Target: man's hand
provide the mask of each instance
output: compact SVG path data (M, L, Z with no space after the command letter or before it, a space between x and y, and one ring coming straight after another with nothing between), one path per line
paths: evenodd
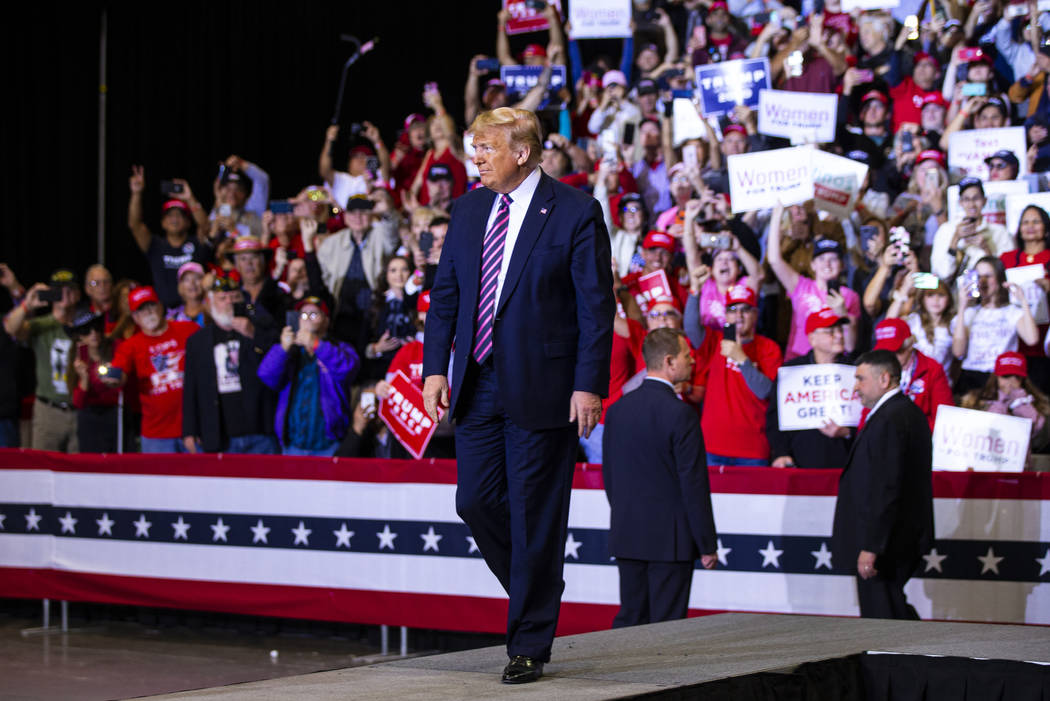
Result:
M718 560L717 553L710 554L701 554L701 562L702 566L706 569L713 569L717 564Z
M600 422L602 409L600 397L596 394L583 391L574 391L570 401L570 422L578 421L578 436L587 438L593 429Z
M840 426L829 418L818 430L824 435L830 438L841 438L849 436L849 428L844 426Z
M449 409L449 389L447 377L442 375L431 375L425 378L423 391L424 407L427 414L436 424L439 420L438 411L439 407L444 410Z
M334 125L330 125L326 130L326 142L334 142L338 138L340 127L337 123Z
M747 356L744 352L740 343L734 341L723 339L720 348L721 354L725 357L731 359L740 364L747 360Z
M173 178L172 183L176 185L181 185L181 192L172 192L171 197L189 204L195 201L195 199L191 188L189 184L185 179L179 178Z
M861 550L857 562L857 568L859 576L863 579L869 579L879 574L875 568L876 554L865 550Z
M790 456L782 456L775 459L772 463L772 467L779 468L786 468L795 467L794 459Z
M377 127L373 124L367 121L362 121L362 135L376 146L381 145L381 134Z
M314 251L314 242L318 229L318 225L317 221L311 218L304 218L300 220L300 227L302 240L305 252L309 253Z
M182 439L186 453L195 454L200 452L200 443L199 439L193 436L186 436Z
M142 192L145 186L144 167L140 165L132 165L132 174L129 179L129 189L134 194L138 194Z
M231 324L232 329L244 336L250 338L254 337L255 330L251 320L247 317L234 317Z

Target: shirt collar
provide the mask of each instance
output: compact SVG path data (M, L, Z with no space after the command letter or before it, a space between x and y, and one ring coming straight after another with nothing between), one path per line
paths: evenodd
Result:
M515 189L508 194L512 201L512 205L519 204L526 206L530 203L539 183L542 170L537 166Z
M674 392L674 386L672 383L665 379L653 376L648 376L644 379L662 383L666 385Z
M872 417L883 404L892 397L901 392L900 386L898 385L883 394L869 413L866 421L870 421Z

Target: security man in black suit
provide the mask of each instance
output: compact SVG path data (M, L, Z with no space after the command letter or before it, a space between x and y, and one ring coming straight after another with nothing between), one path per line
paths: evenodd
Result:
M695 410L678 398L673 384L691 379L694 361L683 331L663 327L648 333L642 349L648 374L640 387L624 396L608 409L603 437L604 485L611 508L609 547L619 569L621 607L613 622L613 628L686 618L695 559L699 556L704 567L711 570L717 562L717 546L703 436Z
M858 598L862 617L918 620L918 615L908 603L903 588L925 552L931 547L934 535L931 468L932 460L932 437L925 415L899 388L901 368L895 354L884 350L875 350L864 354L857 360L856 389L864 406L871 410L853 445L840 479L833 526L833 550L835 562L856 570Z

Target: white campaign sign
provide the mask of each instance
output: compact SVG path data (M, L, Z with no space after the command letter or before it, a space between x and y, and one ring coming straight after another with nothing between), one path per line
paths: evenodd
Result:
M864 11L869 10L889 9L898 7L900 4L900 0L842 0L841 7L841 11L845 13L849 13L856 9Z
M783 431L789 431L821 428L829 419L841 426L858 426L862 407L859 397L854 390L855 378L855 367L851 365L835 364L814 364L797 366L783 366L778 370L777 389L779 428Z
M813 149L809 147L795 147L732 155L728 157L728 175L730 182L730 194L733 212L738 213L774 207L778 201L784 205L800 204L814 197L814 185L811 166Z
M837 115L838 97L832 94L810 93L775 90L761 90L759 94L758 117L758 131L766 135L790 139L794 143L826 143L834 141Z
M1004 149L1012 151L1018 158L1020 168L1018 176L1027 174L1026 140L1024 127L1005 127L1001 128L957 131L950 136L948 156L949 172L953 180L968 176L977 177L987 181L990 172L983 160L996 152Z
M631 27L632 9L631 0L573 0L569 6L569 19L572 39L629 37L632 33Z
M1018 230L1023 210L1029 205L1035 205L1050 213L1050 192L1041 192L1037 193L1009 194L1005 196L1005 224L1007 231L1013 234Z
M1032 424L1030 419L962 408L941 404L938 408L933 436L933 469L940 470L966 471L971 468L980 471L1023 472L1027 456Z
M1050 310L1048 306L1047 293L1035 282L1046 277L1046 266L1039 264L1032 264L1005 269L1007 281L1019 285L1023 291L1028 302L1033 317L1037 324L1045 324L1050 323Z
M814 149L812 153L812 175L814 183L814 198L816 207L840 218L847 218L854 209L863 182L868 170L868 166L855 160L839 156L823 151Z
M693 101L687 98L674 98L672 104L673 113L672 120L672 130L674 145L678 147L682 142L692 139L706 139L707 131Z

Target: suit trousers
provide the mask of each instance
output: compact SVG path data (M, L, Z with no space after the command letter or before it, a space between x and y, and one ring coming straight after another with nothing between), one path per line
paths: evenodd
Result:
M875 566L878 574L866 580L856 575L858 598L862 618L879 618L905 620L920 620L916 611L908 602L903 588L919 562L915 561L904 563L878 558Z
M471 358L459 401L463 407L456 429L457 478L456 511L467 524L484 559L509 595L507 646L509 656L524 655L543 662L549 661L560 605L568 513L578 433L573 425L545 430L527 430L516 425L505 413L492 356L480 367ZM568 420L568 401L565 408Z
M694 566L694 561L649 561L617 558L620 584L620 607L611 627L617 628L686 618Z

